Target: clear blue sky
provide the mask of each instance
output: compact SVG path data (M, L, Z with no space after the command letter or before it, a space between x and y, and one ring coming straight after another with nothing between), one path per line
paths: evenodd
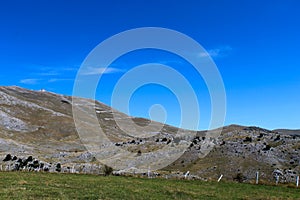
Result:
M181 32L195 39L211 54L223 78L227 95L227 114L225 124L255 125L270 129L281 128L300 129L300 1L296 0L244 0L240 1L230 0L192 0L177 1L161 0L141 1L135 0L127 1L123 0L95 1L50 1L13 0L0 2L0 65L1 69L0 78L0 85L16 85L31 89L39 89L43 88L58 93L71 95L75 76L83 60L92 49L102 41L115 34L133 28L153 26L173 29ZM114 64L114 68L121 69L115 73L104 74L107 87L97 93L97 99L109 105L112 86L126 71L139 64L150 62L159 62L166 63L175 68L181 68L181 72L193 83L192 72L182 70L184 66L189 66L174 55L163 52L149 50L130 54L119 59ZM169 90L155 85L149 85L139 89L134 95L130 103L130 111L132 115L148 117L148 107L158 102L165 106L169 113L167 123L178 125L180 116L177 100ZM210 115L210 107L209 96L204 83L195 89L200 100L201 121L200 129L206 129Z

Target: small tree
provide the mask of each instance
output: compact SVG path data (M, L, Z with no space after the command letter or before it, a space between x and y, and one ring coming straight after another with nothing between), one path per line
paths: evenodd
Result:
M59 163L57 163L56 167L56 171L59 172L61 172L61 164Z
M138 149L137 156L141 156L142 153L140 149L139 151Z
M39 162L40 161L37 160L33 161L33 168L35 168L35 169L39 167Z
M113 170L113 168L106 165L104 165L104 167L103 171L105 176L108 176L112 174Z
M28 162L26 163L31 162L33 161L33 157L31 156L29 156L26 161Z
M7 154L3 161L6 162L6 161L10 161L12 158L11 154Z
M246 178L242 173L238 173L236 176L235 178L234 176L234 180L241 183L246 180Z

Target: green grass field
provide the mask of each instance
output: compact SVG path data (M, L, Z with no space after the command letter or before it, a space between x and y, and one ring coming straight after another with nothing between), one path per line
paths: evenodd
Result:
M165 199L255 199L300 199L300 189L284 186L272 186L260 185L242 184L230 182L207 182L192 180L177 180L155 179L110 176L106 177L93 175L67 174L35 173L15 172L0 172L0 199Z

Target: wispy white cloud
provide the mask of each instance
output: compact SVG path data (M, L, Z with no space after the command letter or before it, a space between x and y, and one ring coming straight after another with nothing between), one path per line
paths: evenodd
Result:
M56 76L61 74L55 71L49 71L47 72L41 72L35 73L35 75L42 76Z
M39 65L41 66L35 65L33 66L36 68L31 68L35 70L28 74L26 74L30 76L30 78L25 78L20 80L19 83L30 85L35 85L45 83L51 83L61 81L66 81L73 80L69 78L72 73L70 72L77 72L75 71L79 69L78 68L72 67L54 67Z
M50 83L51 83L63 81L74 81L74 79L60 78L52 78L47 81Z
M65 81L74 81L74 79L68 78L58 78L42 79L33 78L29 78L27 79L23 79L19 81L20 83L28 85L35 85L39 84L48 83L46 82L51 83Z
M109 67L109 68L93 67L89 67L85 68L82 72L82 75L94 75L107 74L118 73L123 71L123 70L116 68Z
M24 84L33 85L38 84L40 80L41 79L30 78L28 79L24 79L20 80L20 83Z
M64 73L78 70L78 68L72 67L52 67L40 66L42 67L37 67L37 68L36 72L32 73L32 75L43 76L56 76L64 74Z
M206 52L202 52L198 55L201 57L209 57L207 56L216 57L223 57L228 55L232 50L233 49L229 46L221 46L221 47L213 49L206 50L208 51Z

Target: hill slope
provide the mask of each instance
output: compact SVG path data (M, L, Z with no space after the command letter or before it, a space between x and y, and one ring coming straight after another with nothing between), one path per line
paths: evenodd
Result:
M116 111L101 103L86 99L79 99L83 106L95 103L95 111L102 129L112 143L102 148L102 154L112 154L119 159L115 146L125 150L135 156L126 158L123 164L119 164L120 168L129 171L133 168L146 167L153 157L151 153L169 147L177 147L161 153L162 158L166 158L171 155L177 153L175 149L185 149L185 153L176 160L164 168L160 173L173 174L189 171L194 175L199 177L216 179L222 174L228 179L236 178L240 181L249 181L254 179L256 171L261 171L261 178L271 181L275 172L280 175L282 181L294 181L296 176L300 173L299 162L300 140L299 131L285 130L276 130L272 131L256 127L248 127L233 125L218 129L223 132L217 137L211 137L219 130L208 131L188 131L140 118L133 118ZM8 154L15 155L23 160L29 156L36 158L44 163L50 171L55 171L57 166L51 163L61 163L63 170L73 170L79 172L99 173L102 164L96 159L94 154L87 151L80 138L75 127L72 111L72 97L65 96L43 91L32 91L17 87L0 87L0 156L4 158ZM132 134L128 135L120 129L114 120L112 112L126 124L131 119L138 125L143 127L152 122L151 128L135 129L129 126ZM160 131L147 138L138 137L142 129L146 135L151 134L156 127L162 127ZM15 169L16 161L0 162L3 167L10 165L10 169ZM204 152L211 147L212 151Z

